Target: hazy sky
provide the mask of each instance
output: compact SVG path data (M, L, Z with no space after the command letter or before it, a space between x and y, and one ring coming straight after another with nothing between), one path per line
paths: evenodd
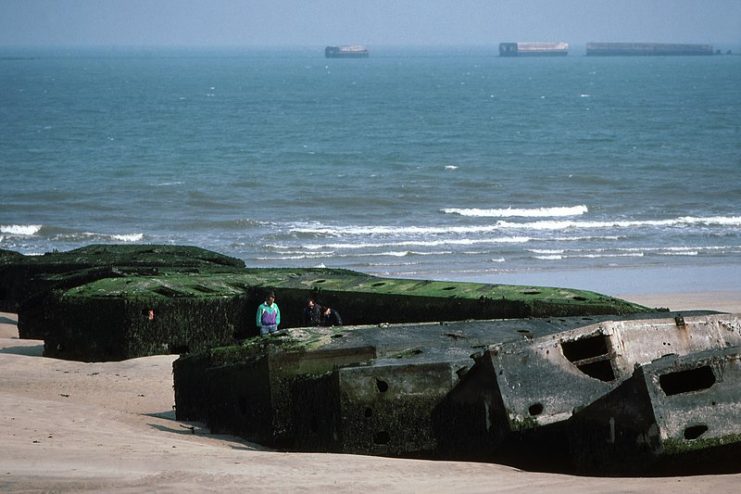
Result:
M741 0L363 0L0 0L0 45L23 46L53 45L60 46L92 45L117 46L238 46L315 45L358 43L374 45L494 45L502 41L565 41L575 45L590 41L645 41L702 43L741 45Z

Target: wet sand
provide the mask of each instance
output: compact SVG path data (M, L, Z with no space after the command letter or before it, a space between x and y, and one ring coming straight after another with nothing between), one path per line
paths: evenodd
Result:
M253 492L461 492L465 493L516 492L590 493L597 492L693 493L737 491L741 474L652 478L599 478L522 471L498 464L409 460L349 455L274 452L232 436L212 435L199 424L176 421L173 413L172 363L178 356L156 356L118 362L86 363L42 358L43 341L18 339L15 314L0 313L0 492L78 492L83 490L113 492L222 492L239 490ZM708 309L741 313L741 292L728 291L709 293L623 295L626 299L654 307L667 307L673 310Z

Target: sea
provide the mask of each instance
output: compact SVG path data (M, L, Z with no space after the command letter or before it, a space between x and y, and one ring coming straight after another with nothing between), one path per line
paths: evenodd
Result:
M250 267L315 267L344 268L387 277L568 285L610 293L674 287L741 290L741 56L613 57L500 58L495 47L373 48L367 59L325 59L322 47L231 49L0 49L0 248L35 255L93 244L182 244L199 246L242 259Z

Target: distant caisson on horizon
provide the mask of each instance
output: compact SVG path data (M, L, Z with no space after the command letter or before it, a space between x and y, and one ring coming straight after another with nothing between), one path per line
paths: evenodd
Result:
M343 45L341 46L327 46L325 49L325 57L330 58L366 58L370 55L367 47L360 45Z
M634 42L589 42L586 46L586 55L591 56L656 56L679 55L713 55L714 51L712 45L698 44L680 44L658 43Z
M499 50L500 56L509 57L532 56L567 56L569 47L568 43L562 42L504 42L499 44Z

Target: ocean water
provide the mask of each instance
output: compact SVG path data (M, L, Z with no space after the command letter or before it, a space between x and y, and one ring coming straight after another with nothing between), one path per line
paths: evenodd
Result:
M541 273L578 272L595 279L616 269L648 274L657 269L713 268L729 287L741 288L734 275L741 269L741 56L498 58L495 48L453 49L378 49L362 60L324 59L322 49L189 51L169 50L3 50L0 54L0 248L35 254L96 243L153 243L198 245L243 259L251 267L345 267L382 276L515 282Z

